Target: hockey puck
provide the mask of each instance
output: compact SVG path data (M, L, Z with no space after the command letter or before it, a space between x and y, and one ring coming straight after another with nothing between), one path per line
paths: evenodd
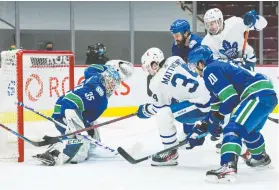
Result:
M73 161L74 162L69 162L72 164L77 164L77 162Z
M220 143L216 144L216 148L220 149L222 145L223 144Z
M214 136L212 136L210 137L211 141L216 141L220 139Z

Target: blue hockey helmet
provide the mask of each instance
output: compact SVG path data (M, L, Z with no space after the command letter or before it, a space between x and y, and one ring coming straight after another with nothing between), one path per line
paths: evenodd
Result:
M190 27L189 23L185 20L181 19L177 19L179 20L174 21L172 25L170 26L170 30L172 34L180 33L183 34L186 32L190 33Z
M210 48L204 45L201 45L192 50L188 55L188 67L191 68L196 67L198 62L201 61L206 65L213 59L213 53Z
M121 77L120 75L114 67L110 65L107 65L107 69L103 72L100 74L102 75L101 82L104 86L106 90L106 93L108 99L113 93L120 85L121 81Z

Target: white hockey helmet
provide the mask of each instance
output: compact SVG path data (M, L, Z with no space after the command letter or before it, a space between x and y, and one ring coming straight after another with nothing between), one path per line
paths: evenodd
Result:
M105 63L107 64L104 65L109 65L115 68L119 74L121 78L122 81L126 80L128 78L132 75L134 71L134 67L133 64L127 61L119 60L111 60Z
M216 8L212 8L207 11L204 16L204 22L206 30L207 30L212 34L218 34L223 25L224 20L223 19L223 15L220 9ZM215 25L213 24L216 23Z
M157 72L159 69L159 65L164 59L164 55L162 51L159 48L153 47L149 49L142 55L141 59L142 67L145 72L149 72L150 75L154 76ZM157 63L156 66L153 66L154 63Z

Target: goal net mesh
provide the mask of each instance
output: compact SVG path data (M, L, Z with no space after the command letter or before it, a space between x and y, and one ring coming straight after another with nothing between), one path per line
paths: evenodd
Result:
M0 85L1 92L0 95L0 123L32 140L38 141L45 135L57 135L54 125L36 114L21 107L16 104L18 102L22 102L26 105L46 115L51 116L56 100L67 91L73 87L73 54L70 52L52 52L24 50L15 50L11 51L5 51L1 52ZM13 161L17 161L22 162L24 159L24 154L28 149L37 149L26 142L25 143L10 132L0 127L0 160Z

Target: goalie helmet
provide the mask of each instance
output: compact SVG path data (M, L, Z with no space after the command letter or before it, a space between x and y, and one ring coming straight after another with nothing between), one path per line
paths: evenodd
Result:
M106 70L105 71L101 73L101 77L102 76L100 80L103 85L106 89L106 95L108 99L118 87L119 87L122 80L120 75L115 68L109 65L108 65Z
M127 61L119 60L111 60L105 63L106 66L110 66L114 68L119 74L121 78L121 81L123 81L130 77L133 74L134 68L133 64Z
M223 26L223 21L224 23L223 16L223 15L220 9L216 8L212 8L207 11L204 16L204 22L206 30L210 32L212 34L218 34Z
M154 76L156 74L160 67L159 68L160 63L164 60L164 55L162 51L158 48L154 47L149 49L143 54L143 56L141 58L142 67L145 72L149 72L150 75ZM156 65L153 64L156 63Z

